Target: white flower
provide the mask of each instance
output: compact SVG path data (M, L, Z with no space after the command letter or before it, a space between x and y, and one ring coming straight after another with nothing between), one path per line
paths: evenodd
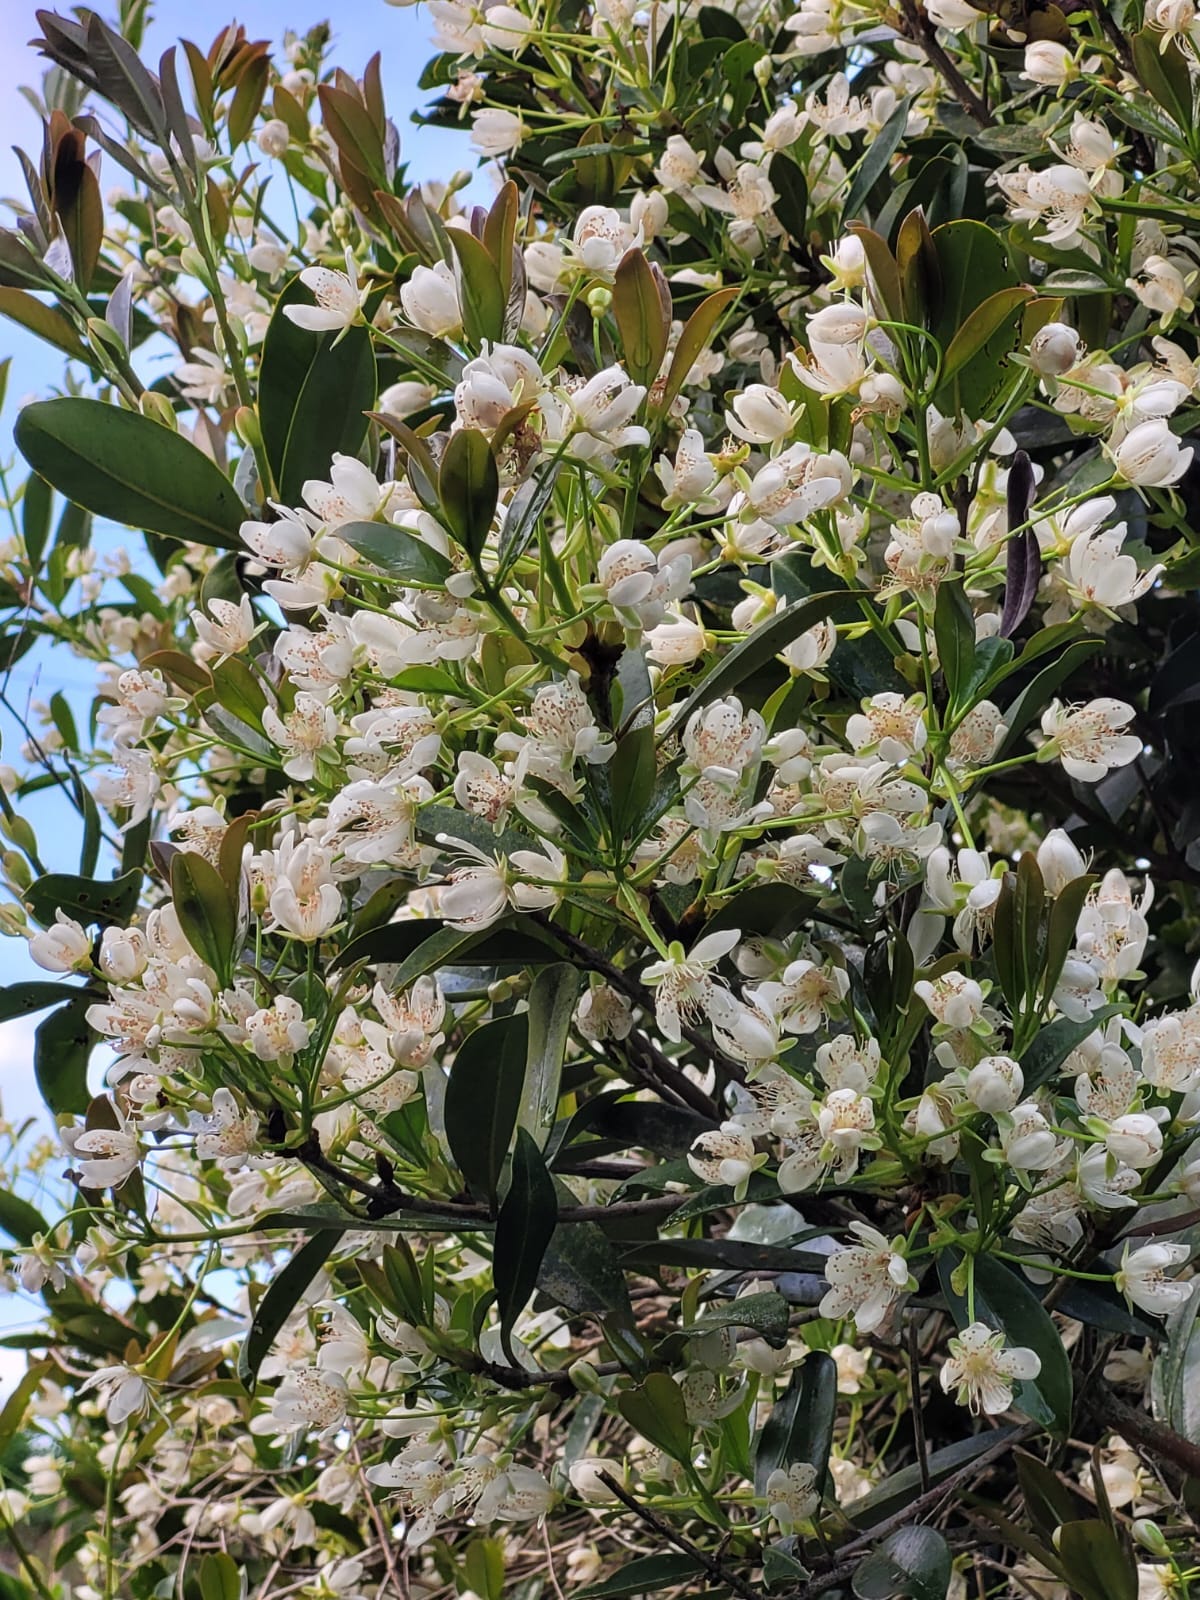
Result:
M1139 424L1129 431L1111 454L1115 471L1125 481L1138 487L1159 487L1177 483L1189 469L1194 452L1193 447L1182 448L1176 435L1171 432L1169 424L1164 418L1153 418Z
M735 436L752 444L771 444L789 436L796 426L797 417L789 403L778 390L762 384L751 384L733 399L725 417L726 425Z
M435 337L442 338L454 335L461 331L462 317L453 273L447 263L438 261L433 267L416 266L411 277L400 289L400 299L405 314L415 326Z
M1129 764L1142 753L1142 741L1137 736L1120 732L1134 717L1134 709L1123 702L1109 698L1099 698L1079 707L1066 707L1056 699L1042 715L1041 728L1048 742L1039 752L1039 758L1057 755L1067 775L1083 782L1098 782L1111 769Z
M30 957L40 968L55 973L80 972L90 969L92 940L82 926L56 908L54 925L31 936L28 945Z
M643 981L656 989L656 1019L658 1028L668 1040L677 1043L682 1039L681 1022L699 1017L708 1011L715 993L725 985L710 971L735 948L741 937L740 929L727 929L704 936L686 956L681 945L673 944L666 959L649 964L643 971Z
M914 984L914 992L921 998L937 1020L948 1027L957 1030L967 1029L983 1015L983 992L976 981L957 971L950 971L933 980L921 980Z
M996 1415L1009 1409L1013 1399L1013 1380L1033 1380L1041 1371L1041 1360L1033 1350L1021 1347L1005 1349L1005 1336L976 1321L949 1342L950 1355L941 1368L940 1377L941 1386L947 1393L954 1388L958 1404L967 1404L972 1412Z
M722 1124L718 1130L702 1133L694 1140L686 1158L692 1171L706 1183L735 1187L746 1180L754 1169L755 1160L754 1139L735 1122L729 1121Z
M150 1393L144 1378L127 1366L116 1365L102 1368L92 1374L79 1386L77 1393L81 1395L94 1389L99 1391L108 1422L113 1428L146 1415L150 1407Z
M120 1187L137 1169L140 1158L140 1147L136 1131L130 1125L116 1128L67 1128L62 1131L63 1144L76 1164L81 1187L96 1190Z
M777 1522L785 1533L790 1532L810 1518L820 1505L820 1495L816 1488L816 1469L808 1462L794 1462L787 1468L776 1468L769 1475L765 1487L769 1515Z
M306 268L299 274L301 283L313 293L317 305L284 306L284 316L302 328L314 332L343 331L359 320L365 291L360 291L355 263L351 251L346 251L346 273L319 266Z
M1045 1170L1055 1165L1061 1153L1058 1139L1038 1106L1032 1101L1026 1101L1015 1106L1011 1112L998 1118L1001 1149L1008 1164L1021 1172Z
M858 1332L866 1334L878 1329L898 1296L914 1285L905 1259L881 1233L864 1223L851 1224L850 1231L863 1242L859 1245L837 1250L827 1259L825 1274L830 1286L820 1303L820 1316L837 1320L853 1315Z
M1126 1243L1119 1270L1114 1274L1117 1290L1133 1305L1153 1315L1165 1316L1187 1303L1195 1289L1195 1282L1169 1278L1166 1274L1168 1268L1180 1265L1191 1253L1188 1245L1168 1242L1157 1242L1135 1248Z
M1048 893L1055 899L1069 883L1086 874L1086 864L1078 849L1065 831L1056 827L1048 833L1036 852L1036 859Z
M349 1395L345 1378L336 1371L310 1366L290 1370L272 1395L270 1413L252 1419L250 1426L253 1433L283 1436L297 1429L326 1436L337 1430L346 1419Z
M195 1152L199 1161L216 1161L223 1171L233 1172L243 1167L248 1157L259 1150L257 1114L252 1111L242 1112L229 1088L221 1087L213 1091L211 1112L207 1115L192 1113L189 1122L196 1133Z

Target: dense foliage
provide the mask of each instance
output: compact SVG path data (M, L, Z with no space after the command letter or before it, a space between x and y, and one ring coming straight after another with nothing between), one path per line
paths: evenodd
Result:
M0 238L0 310L64 354L62 391L21 411L0 580L0 667L71 651L97 668L92 705L5 703L28 731L1 771L5 931L47 974L0 990L0 1016L41 1014L32 1068L62 1145L11 1128L1 1215L14 1287L41 1304L25 1379L0 1412L2 1596L98 1600L687 1595L1184 1600L1200 1577L1200 1302L1189 1267L1200 1221L1200 847L1196 499L1187 434L1197 413L1200 155L1194 3L800 0L800 5L432 1L427 123L468 129L482 177L412 186L375 57L357 79L330 61L328 29L289 39L282 57L238 28L141 60L145 12L40 14L44 147L24 159L30 199ZM78 810L75 839L38 823L51 786ZM103 519L131 531L128 554L92 532Z

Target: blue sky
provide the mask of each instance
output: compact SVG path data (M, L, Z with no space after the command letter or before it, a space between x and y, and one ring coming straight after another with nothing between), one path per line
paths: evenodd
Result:
M344 0L332 18L335 29L334 60L357 76L376 49L382 52L385 90L390 113L400 130L403 157L414 177L444 177L475 163L465 134L414 127L408 116L424 97L416 81L430 55L428 18L421 7L392 8L380 0ZM0 197L25 196L21 173L11 147L19 144L37 159L41 140L38 118L18 92L19 85L39 82L43 64L25 42L36 30L34 0L0 0ZM0 358L12 357L7 399L0 417L0 458L7 468L15 456L11 429L20 404L54 389L63 374L60 359L12 324L0 321ZM59 688L79 707L86 707L94 680L88 665L58 651L25 658L13 672L9 692L15 703L47 699ZM0 1095L6 1116L13 1121L41 1113L32 1072L33 1021L0 1024ZM206 50L219 27L234 16L182 0L159 0L148 35L146 51L155 59L173 41L187 34ZM235 15L250 36L280 43L288 27L300 33L330 14L309 1L243 0ZM32 814L48 865L68 872L77 869L77 834L71 809L52 795L40 795ZM0 939L0 983L9 984L40 975L18 940ZM0 707L0 759L18 763L19 731ZM0 1352L0 1389L11 1380L6 1352ZM23 1314L11 1300L0 1312L6 1323ZM123 175L112 170L102 175L102 189L120 183ZM9 226L12 217L5 206L3 220Z

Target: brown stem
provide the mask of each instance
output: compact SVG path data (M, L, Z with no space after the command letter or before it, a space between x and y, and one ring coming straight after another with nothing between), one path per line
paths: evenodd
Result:
M1114 1429L1129 1442L1162 1459L1168 1460L1191 1477L1200 1479L1200 1447L1165 1425L1120 1399L1108 1386L1101 1382L1096 1384L1086 1398L1086 1403L1096 1420Z
M841 1585L855 1573L863 1555L874 1545L899 1528L917 1522L961 1485L976 1476L1000 1457L1010 1452L1018 1444L1040 1431L1038 1425L1029 1422L1013 1433L1007 1433L977 1457L905 1507L848 1544L840 1551L838 1563L797 1590L788 1591L780 1600L818 1600L830 1590Z
M654 1511L642 1505L630 1494L606 1471L599 1470L598 1477L621 1503L661 1537L697 1561L717 1584L731 1589L744 1600L761 1600L758 1591L740 1579L719 1560L709 1555L677 1531Z
M967 82L957 66L937 39L936 28L924 11L914 0L900 0L910 39L919 45L968 115L981 127L994 126L995 119L982 99Z

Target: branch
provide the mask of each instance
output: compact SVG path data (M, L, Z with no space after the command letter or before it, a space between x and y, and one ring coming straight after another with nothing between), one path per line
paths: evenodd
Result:
M936 29L924 11L912 0L900 0L910 39L921 47L931 63L942 77L962 107L981 128L995 125L995 120L985 103L969 84L937 38Z
M877 1524L841 1549L837 1563L799 1589L787 1592L780 1600L816 1600L851 1577L857 1569L862 1556L873 1546L893 1532L918 1521L961 1485L976 1476L995 1461L1041 1430L1037 1424L1027 1423L1013 1433L1007 1433L977 1457L905 1507Z
M1085 1397L1085 1403L1095 1419L1119 1432L1122 1437L1153 1455L1171 1462L1189 1476L1200 1480L1200 1447L1161 1422L1121 1400L1108 1386L1100 1382Z
M759 1592L727 1569L719 1559L710 1556L677 1531L654 1511L642 1505L631 1495L606 1471L600 1470L597 1475L616 1498L661 1537L697 1561L717 1584L728 1587L745 1600L760 1600Z

